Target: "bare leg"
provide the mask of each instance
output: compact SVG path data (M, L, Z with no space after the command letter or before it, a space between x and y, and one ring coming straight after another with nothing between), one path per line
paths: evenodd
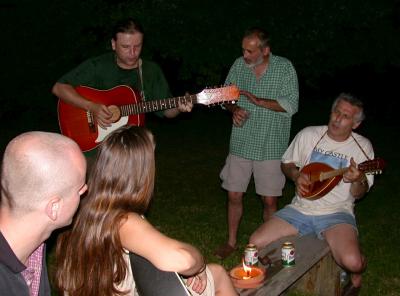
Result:
M334 258L338 265L342 266L343 268L352 273L351 278L354 287L361 287L361 273L365 270L366 266L366 259L361 253L358 241L357 234L355 230L351 225L345 224L339 224L334 227L327 230L323 233L329 245L332 252Z
M215 288L215 295L228 296L234 295L238 295L227 273L224 268L220 265L214 264L208 264L208 266L213 276Z
M243 212L243 205L242 201L243 197L243 193L241 192L228 192L228 244L235 248L236 244L237 238L237 233L240 222Z
M260 249L266 246L276 240L280 238L285 236L294 235L298 233L297 229L290 224L283 220L279 218L272 216L268 221L263 223L251 236L249 242L256 245L258 249Z
M277 204L278 198L275 196L263 196L261 197L264 205L263 214L263 218L264 222L267 222L277 210Z

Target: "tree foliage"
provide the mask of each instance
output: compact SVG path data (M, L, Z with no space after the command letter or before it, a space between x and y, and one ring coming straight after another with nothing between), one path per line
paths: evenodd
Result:
M233 60L241 54L241 38L245 28L256 25L264 27L271 33L273 54L285 56L293 62L300 78L302 89L319 89L327 81L349 71L360 76L357 83L365 77L358 70L366 68L375 75L400 66L399 22L399 1L347 0L325 1L317 0L295 1L291 0L271 1L244 0L237 4L230 1L138 0L44 0L10 2L1 7L1 19L8 26L2 26L5 43L1 51L5 66L1 77L13 86L30 85L29 89L19 91L38 93L47 92L59 76L88 57L110 49L110 27L118 18L132 16L142 21L146 33L144 55L158 61L164 69L174 91L177 92L221 84Z

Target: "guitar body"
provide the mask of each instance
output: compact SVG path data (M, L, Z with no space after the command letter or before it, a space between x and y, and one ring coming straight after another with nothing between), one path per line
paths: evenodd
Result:
M304 197L304 198L312 200L318 199L326 194L334 188L342 179L342 175L340 175L320 181L320 174L324 172L329 172L335 169L324 163L314 162L316 163L311 163L307 165L302 168L301 173L307 174L309 176L312 183L310 186L309 191Z
M88 151L97 147L105 137L105 136L121 126L128 124L139 126L144 126L144 114L137 114L126 116L120 116L118 106L131 104L136 104L140 102L140 94L128 86L122 85L108 90L99 90L84 86L80 86L76 87L76 91L82 96L90 101L108 106L116 106L118 107L112 108L114 116L114 121L110 128L104 129L98 125L92 113L69 104L61 100L58 101L58 116L60 128L62 134L69 137L78 143L82 151Z

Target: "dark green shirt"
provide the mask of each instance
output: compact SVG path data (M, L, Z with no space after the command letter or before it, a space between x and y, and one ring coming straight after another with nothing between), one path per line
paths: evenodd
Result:
M116 62L114 52L110 52L87 60L60 78L57 82L69 84L75 87L81 85L103 90L109 89L119 85L127 85L141 92L142 90L138 68L126 70L119 67ZM169 98L171 95L168 84L159 66L154 62L143 60L142 63L143 88L146 101L151 100Z

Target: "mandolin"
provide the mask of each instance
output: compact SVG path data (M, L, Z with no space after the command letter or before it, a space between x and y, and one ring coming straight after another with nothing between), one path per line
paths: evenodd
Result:
M311 182L310 191L303 197L310 200L314 200L318 199L322 197L332 190L342 179L344 173L350 168L346 167L347 168L334 169L327 164L318 162L308 164L301 169L301 173L307 174ZM359 170L366 174L381 174L385 164L384 160L380 158L375 159L366 161L358 165Z

